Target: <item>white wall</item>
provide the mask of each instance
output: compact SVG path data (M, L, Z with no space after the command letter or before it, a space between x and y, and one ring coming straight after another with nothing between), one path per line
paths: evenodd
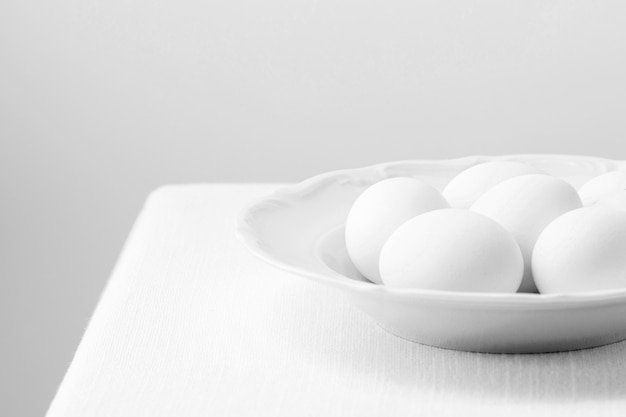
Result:
M51 400L125 237L147 193L160 184L175 182L297 180L326 170L397 159L442 158L480 153L555 152L626 158L626 5L616 1L392 1L240 0L218 1L116 0L0 1L0 415L41 415Z

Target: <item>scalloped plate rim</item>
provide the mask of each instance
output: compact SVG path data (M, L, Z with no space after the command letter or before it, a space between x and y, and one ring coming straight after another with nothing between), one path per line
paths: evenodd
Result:
M463 305L480 304L481 308L489 307L500 308L506 306L514 308L549 309L580 307L587 305L626 303L626 288L579 293L538 294L461 292L430 290L390 288L380 285L352 280L339 274L327 275L286 263L262 248L252 226L252 219L254 212L265 206L289 203L325 184L329 180L349 179L359 182L357 174L374 172L377 177L391 166L405 164L459 164L487 160L542 159L540 158L568 161L591 161L625 167L626 161L593 156L550 154L509 154L505 155L478 155L449 159L423 160L405 160L391 161L358 168L349 168L330 171L313 176L293 185L278 187L273 193L253 200L243 207L237 215L235 229L236 235L253 254L268 263L288 272L347 291L366 292L373 295L438 302L455 302Z

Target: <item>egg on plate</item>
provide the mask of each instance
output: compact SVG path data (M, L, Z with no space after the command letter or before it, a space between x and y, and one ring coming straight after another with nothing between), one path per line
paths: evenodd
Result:
M577 209L564 214L549 224L538 238L532 254L532 269L534 278L539 291L544 294L555 293L566 293L625 288L626 284L626 211L597 206Z
M380 256L380 271L383 283L388 287L474 292L515 292L520 284L523 272L523 258L519 247L511 234L495 221L483 215L463 209L448 208L431 211L415 217L401 225L389 238L382 249Z
M476 165L465 170L453 177L444 189L442 193L444 197L449 203L451 207L462 208L468 208L484 193L497 184L503 181L521 175L545 173L537 168L519 162L505 161L494 161Z
M552 176L539 174L519 176L503 181L486 192L472 205L471 210L492 218L513 234L522 251L524 258L524 275L519 292L536 292L537 288L533 280L531 266L532 251L536 240L545 227L554 219L564 213L581 207L581 201L575 189L568 183L561 179Z
M348 214L345 227L345 243L349 256L357 270L371 281L378 284L382 283L380 276L378 263L381 248L389 236L404 222L415 216L431 210L449 207L448 203L437 189L423 181L413 178L397 177L384 180L374 184L368 188L357 198Z
M611 171L597 176L584 183L578 190L580 196L584 206L589 206L594 204L602 198L610 194L626 189L626 171Z

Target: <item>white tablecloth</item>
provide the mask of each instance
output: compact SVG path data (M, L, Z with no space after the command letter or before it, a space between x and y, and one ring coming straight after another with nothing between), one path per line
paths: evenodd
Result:
M137 417L182 416L403 416L408 415L475 416L612 415L626 415L626 342L578 352L538 355L493 355L448 351L407 342L385 332L332 289L271 267L253 257L233 235L234 217L246 201L275 189L273 184L191 185L163 187L151 195L138 219L50 409L48 417L129 416Z

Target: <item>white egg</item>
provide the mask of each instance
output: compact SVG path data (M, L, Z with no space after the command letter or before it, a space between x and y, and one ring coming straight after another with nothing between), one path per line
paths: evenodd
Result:
M485 215L497 221L515 237L523 253L525 266L524 276L519 291L524 292L536 292L536 287L533 280L531 266L532 251L537 238L546 226L554 219L564 213L581 207L581 201L575 189L568 183L558 178L547 175L525 175L509 179L498 184L481 196L470 209L473 211Z
M595 206L609 207L612 208L626 211L626 190L621 190L610 194L608 194L602 197L595 203Z
M467 169L461 172L452 179L447 185L443 191L443 195L449 203L451 207L468 208L484 193L497 184L503 181L520 175L537 174L545 173L534 167L519 162L503 161L495 161L480 164Z
M581 186L578 191L584 206L589 206L594 204L601 198L607 195L621 190L626 189L626 171L611 171L593 178Z
M520 284L523 272L523 261L521 252L513 236L496 222L480 214L462 209L441 209L428 212L415 217L401 225L389 238L382 249L380 257L380 271L384 284L391 287L473 292L515 292Z
M387 239L395 229L410 218L431 210L443 208L449 206L438 190L423 181L411 178L404 178L398 177L381 181L367 188L355 201L348 215L345 228L345 235L346 247L350 258L356 267L366 278L376 283L382 283L380 276L378 263L381 249Z
M620 288L626 288L626 212L605 207L586 207L563 214L548 225L537 240L532 257L532 268L536 284L541 293L561 293L580 292Z

